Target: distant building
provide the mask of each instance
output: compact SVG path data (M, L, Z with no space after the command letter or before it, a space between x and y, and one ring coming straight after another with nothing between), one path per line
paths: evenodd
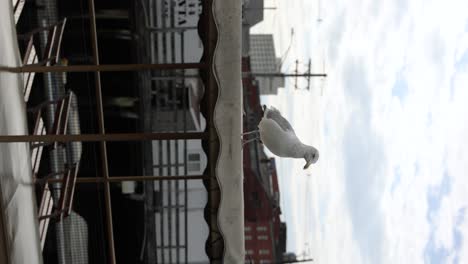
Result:
M245 24L249 25L251 27L257 24L262 21L263 21L264 15L263 13L264 9L264 1L262 0L243 0L242 17L242 23Z
M284 77L276 76L275 75L280 74L281 59L276 57L274 43L272 34L250 34L249 51L251 66L251 74L259 81L260 94L263 95L277 94L278 88L280 87L284 87L285 82Z
M243 0L242 3L242 56L247 58L249 51L249 40L250 28L254 26L263 20L264 14L264 0Z
M280 221L280 217L281 211L279 205L279 192L277 182L276 167L273 159L264 159L263 163L267 166L269 172L265 182L258 179L256 174L252 172L244 176L249 178L246 182L244 191L245 205L245 238L246 260L251 260L255 263L276 263L281 260L286 248L286 224Z
M197 31L198 20L202 10L202 0L179 0L175 1L167 0L157 0L150 11L155 13L149 21L151 27L154 27L153 36L155 40L156 44L151 51L152 60L160 63L165 62L175 62L179 63L186 62L199 62L203 52L203 46Z
M281 59L276 57L273 35L269 34L250 34L250 28L251 28L263 20L264 14L264 0L243 0L242 35L242 58L250 58L251 67L248 72L244 72L244 74L253 76L257 80L261 95L273 95L277 93L279 87L284 87L284 77L280 76Z
M156 240L156 259L161 263L178 263L186 258L189 263L208 263L209 259L205 250L205 241L209 235L209 229L203 214L207 202L208 194L201 181L160 181L154 185L155 197L155 223L157 235ZM151 51L151 63L176 63L199 62L203 52L203 46L197 31L199 16L202 10L202 0L196 0L158 0L150 10L156 14L150 21L150 25L154 28L153 35L155 43ZM198 70L191 69L174 71L167 75L153 75L152 80L156 83L152 93L152 132L202 132L205 127L205 119L201 116L199 107L203 91L202 83L198 77ZM152 175L163 176L188 175L202 175L207 165L207 157L202 148L201 140L172 140L168 141L152 141ZM186 78L176 77L183 74Z

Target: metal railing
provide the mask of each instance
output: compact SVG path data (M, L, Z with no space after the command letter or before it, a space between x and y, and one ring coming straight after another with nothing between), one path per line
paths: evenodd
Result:
M158 181L160 189L168 188L167 198L169 206L160 206L159 210L166 210L168 222L172 222L173 212L176 218L175 245L170 237L168 246L164 244L164 225L161 225L161 244L154 248L163 250L159 262L163 263L166 261L179 263L183 260L188 261L188 239L186 234L182 242L180 238L181 225L187 233L188 225L187 213L188 207L188 187L187 180L203 180L208 192L208 214L209 235L207 242L208 256L214 262L221 261L223 245L221 236L217 226L216 214L220 196L219 187L215 178L215 169L217 154L219 149L216 131L213 124L213 112L216 99L216 85L213 74L210 69L213 61L213 52L216 40L216 32L211 11L212 0L204 1L203 12L200 23L204 33L203 39L205 56L199 63L185 62L182 51L181 62L176 62L174 50L178 48L183 48L184 42L183 33L187 30L196 30L198 27L174 28L174 15L168 19L169 25L164 24L168 21L163 18L162 30L151 20L148 28L150 32L150 40L154 41L154 36L161 34L164 42L168 36L173 49L169 53L167 47L163 47L163 58L157 58L156 53L152 53L150 63L106 65L100 64L94 0L88 0L88 13L90 25L92 54L93 63L88 65L53 65L49 63L41 64L33 63L37 60L27 60L25 65L18 67L0 67L0 71L20 73L85 72L94 72L95 93L98 124L98 133L78 134L54 133L50 134L16 135L0 135L0 143L17 142L27 142L31 144L38 144L74 142L98 142L100 146L100 177L67 177L77 184L92 183L103 184L104 190L106 219L107 253L109 263L116 263L112 211L112 205L110 184L114 182L135 181ZM101 72L107 71L151 71L151 78L168 78L153 81L155 89L163 89L175 98L170 106L175 115L173 120L177 123L178 119L182 118L183 127L173 127L171 132L117 133L107 133L104 118L101 77ZM174 162L169 161L168 176L162 175L163 167L162 161L156 165L157 175L119 176L110 175L108 165L108 157L106 143L113 141L143 141L156 140L161 151L164 144L171 145L173 140L176 157L183 155L182 163L177 157ZM178 92L178 84L183 83L186 69L196 69L202 73L204 85L204 96L206 123L205 132L187 132L187 111L179 108L178 103L187 106L190 94L186 88L182 88ZM200 175L188 175L187 141L191 139L202 140L207 153L208 165L204 173ZM61 205L62 211L70 209L72 200L65 198L74 196L68 194L70 185L66 184L62 194L65 200ZM52 184L65 181L63 179L51 178L46 181ZM169 253L166 260L164 248L175 249L175 254ZM174 40L178 34L180 47L175 47ZM183 202L180 202L179 190L185 193ZM181 93L182 102L176 102L177 92ZM179 167L183 167L183 175L178 175ZM180 257L181 249L185 249L184 258ZM179 208L184 208L184 214L180 215ZM59 49L53 59L58 59ZM51 215L47 214L40 219L47 218ZM60 35L63 31L63 25L59 30ZM156 111L160 110L160 106L156 105ZM170 147L166 147L166 151L170 151ZM181 118L178 114L183 111Z

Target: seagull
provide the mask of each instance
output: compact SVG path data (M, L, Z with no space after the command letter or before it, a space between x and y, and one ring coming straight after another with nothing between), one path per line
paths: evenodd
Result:
M273 107L269 107L264 106L264 115L259 124L257 130L245 133L243 135L254 133L259 133L260 139L267 148L274 154L280 157L297 158L305 158L306 163L303 169L307 169L310 165L316 163L319 157L319 152L315 147L303 144L296 135L294 130L288 121L281 115L280 111ZM256 140L259 138L255 138L248 141Z

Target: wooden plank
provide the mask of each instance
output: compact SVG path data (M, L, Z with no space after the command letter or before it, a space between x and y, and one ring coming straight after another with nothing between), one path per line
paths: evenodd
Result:
M19 19L21 15L25 4L25 0L12 0L14 13L15 24L17 24Z
M69 216L71 213L73 204L75 188L76 184L77 177L79 169L79 163L77 163L73 168L71 175L72 178L71 181L69 194L69 198L68 205L67 204L68 209L65 213L65 216Z
M36 147L31 147L31 157L33 173L34 177L36 177L39 169L43 150L43 145L39 144L36 144L40 142L36 142L32 144L32 146L36 145ZM36 135L45 135L46 133L45 125L41 116L41 111L40 111L36 114L37 118L35 124L34 132L32 132Z
M46 183L44 187L44 189L41 201L39 212L39 217L50 216L53 208L54 203L51 194L48 184ZM48 228L50 221L50 217L45 217L47 218L40 219L39 222L39 231L40 235L41 249L45 248L44 247L47 234Z
M34 64L38 62L37 52L34 45L33 44L33 39L31 35L29 42L28 40L28 42L24 58L23 59L23 64ZM24 83L24 91L23 89L25 103L26 102L28 102L32 86L34 80L35 74L34 72L23 73Z

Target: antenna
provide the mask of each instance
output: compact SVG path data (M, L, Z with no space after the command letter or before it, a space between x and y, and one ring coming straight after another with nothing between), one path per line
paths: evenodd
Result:
M305 89L310 90L310 83L311 77L310 75L306 77L307 79L307 88ZM308 66L308 68L307 73L310 74L311 74L311 59L309 59Z
M321 8L321 0L318 0L318 4L317 11L318 9L317 19L317 23L319 23L320 24L323 20L321 16L321 12L320 14Z
M312 73L311 70L311 61L309 61L309 66L307 71L303 73L299 72L299 60L296 60L296 68L294 72L294 73L271 72L257 72L243 73L244 75L248 75L254 77L261 77L270 78L270 82L274 78L286 78L293 77L295 80L295 90L299 89L298 86L298 78L300 77L304 78L304 77L308 80L308 84L309 86L305 89L309 90L310 88L310 78L315 77L327 77L327 73Z
M323 79L322 78L321 87L320 86L321 90L320 95L323 96L323 91L325 84L324 86L325 80ZM325 59L323 59L322 62L322 70L325 71L325 66L326 68L325 63Z
M314 77L323 77L321 78L327 77L327 73L312 73L312 66L311 59L309 59L307 66L307 70L303 73L299 73L299 60L296 60L296 68L294 74L283 74L284 77L295 77L295 89L297 90L299 89L298 84L298 77L305 77L307 81L307 85L305 88L300 90L308 90L309 92L311 85L311 78Z
M281 69L283 64L286 59L289 52L293 43L294 35L294 28L291 28L290 35L290 41L288 47L284 53L281 60L279 67L280 71Z

